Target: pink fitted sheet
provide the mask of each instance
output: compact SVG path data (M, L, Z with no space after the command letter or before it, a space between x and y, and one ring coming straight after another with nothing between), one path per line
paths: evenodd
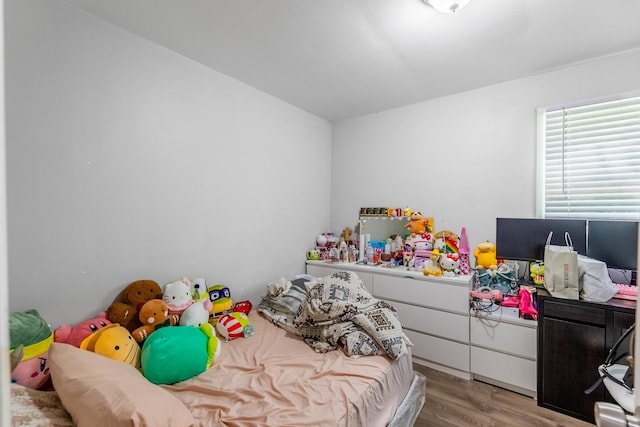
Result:
M367 356L352 360L339 350L322 354L316 353L299 338L274 325L255 311L251 311L250 320L255 330L254 336L223 343L220 356L206 372L189 380L170 386L162 386L186 405L202 426L250 427L269 426L285 427L322 426L361 426L374 427L387 425L410 388L413 377L411 353L395 361L383 356Z

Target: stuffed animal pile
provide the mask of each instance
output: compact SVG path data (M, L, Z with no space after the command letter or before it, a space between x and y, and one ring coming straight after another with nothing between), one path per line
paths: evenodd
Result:
M184 277L161 286L156 281L145 279L129 283L117 296L105 311L74 325L61 325L53 331L36 310L10 313L10 349L12 382L34 389L46 389L51 387L48 363L48 350L52 342L68 344L137 367L149 381L158 384L170 384L187 379L208 369L215 361L221 350L221 340L218 335L225 341L254 335L249 319L249 313L252 308L251 301L240 301L234 307L229 287L219 284L209 287L205 279L200 277L193 280Z

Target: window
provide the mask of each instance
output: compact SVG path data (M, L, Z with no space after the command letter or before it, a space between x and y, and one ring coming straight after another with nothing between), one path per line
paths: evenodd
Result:
M640 220L640 94L580 104L538 109L538 172L537 215L543 218L575 218Z

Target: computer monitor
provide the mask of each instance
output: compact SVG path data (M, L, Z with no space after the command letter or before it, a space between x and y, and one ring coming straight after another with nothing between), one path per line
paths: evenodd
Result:
M587 226L588 235L587 248L587 256L605 262L608 268L627 270L637 270L638 250L638 222L634 221L611 221L589 220Z
M532 261L543 260L545 243L549 232L553 232L551 244L565 246L565 232L569 233L575 251L583 255L587 253L586 235L587 225L587 220L551 219L511 218L497 218L496 227L496 254L498 258L510 260Z

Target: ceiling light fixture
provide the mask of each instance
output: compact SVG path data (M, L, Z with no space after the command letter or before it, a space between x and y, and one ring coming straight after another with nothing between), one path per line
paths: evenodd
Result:
M443 13L453 13L458 11L467 5L471 0L422 0L423 2L437 11Z

